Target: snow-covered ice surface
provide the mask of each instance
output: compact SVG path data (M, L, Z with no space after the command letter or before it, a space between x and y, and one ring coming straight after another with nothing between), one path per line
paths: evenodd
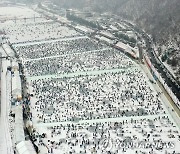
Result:
M1 21L3 19L8 20L6 19L19 18L30 18L34 17L34 14L37 18L38 17L41 15L32 10L27 8L28 7L18 6L9 6L7 7L1 7L0 10L0 17Z
M25 63L25 67L27 68L28 76L37 76L53 74L57 74L72 73L86 71L84 72L96 70L107 70L115 68L118 69L123 69L127 68L132 67L134 63L128 58L124 55L117 52L117 50L111 49L106 49L104 50L94 50L81 53L61 55L60 56L38 59L27 60ZM45 59L49 59L46 62Z
M85 51L99 50L103 48L102 44L98 44L94 41L93 41L86 37L82 36L83 37L76 37L63 39L58 41L59 40L51 40L47 42L43 43L39 42L26 45L13 45L13 46L16 51L20 56L21 57L26 60L31 59L43 58L57 56L69 54L87 52ZM38 49L38 53L37 51Z
M79 41L76 39L70 40L71 47L67 46L67 41L59 41L51 43L47 43L24 46L14 46L15 50L20 54L23 60L30 87L30 93L35 94L31 99L32 120L36 130L35 134L41 153L47 153L51 151L56 154L61 153L103 153L107 153L108 150L115 153L143 153L148 153L153 151L148 145L154 146L153 149L154 153L163 153L176 151L180 152L178 148L179 140L178 141L179 130L166 109L160 96L161 94L156 92L143 71L136 63L117 50L112 49L95 42L92 43L89 39L85 38ZM121 143L129 143L134 148L128 148ZM165 147L161 148L159 145L163 143ZM84 39L86 43L86 48L84 48ZM156 145L159 149L155 149ZM170 145L173 147L168 147Z
M1 28L0 30L4 32L5 33L5 37L12 43L32 42L33 41L43 40L61 38L77 36L80 36L81 34L73 29L67 27L60 24L60 23L49 20L44 17L38 13L28 8L20 6L18 7L1 7L0 12Z
M81 34L74 30L64 26L59 23L55 22L42 22L38 23L34 22L36 23L22 24L17 24L5 25L3 29L6 35L4 36L8 37L10 42L13 43L25 42L41 40L53 39L60 38L76 36L78 36Z
M16 19L8 20L2 23L2 27L4 27L17 24L19 25L26 24L37 23L35 24L40 23L44 22L44 23L48 22L52 22L52 20L46 18L42 16L43 17L39 16L41 17L32 16L31 18L27 18L19 19L18 18L15 20Z
M48 127L39 127L37 128L39 132L46 132L46 136L43 140L44 143L49 147L49 146L53 148L53 153L56 154L63 153L61 154L72 153L77 154L81 153L85 153L89 154L93 153L102 154L108 153L109 150L112 153L125 153L129 154L142 153L148 153L153 151L149 147L155 143L153 153L159 153L163 154L166 153L166 150L154 149L163 142L165 143L164 147L168 147L167 151L172 154L174 149L169 149L174 147L174 142L179 143L178 138L172 137L172 133L178 136L178 132L177 128L172 127L171 123L169 123L169 117L164 117L156 118L150 117L152 118L128 119L118 119L117 121L107 122L104 121L100 122L96 122L96 120L92 121L87 121L83 123L78 124L74 123L64 124L60 124L56 126ZM43 153L47 153L45 149L42 147ZM175 144L178 153L177 143L176 146ZM130 144L132 148L128 148ZM171 128L171 131L168 130Z
M95 42L89 38L76 38L81 35L74 30L55 22L47 22L14 23L8 24L3 27L5 32L11 43L27 42L29 44L14 45L14 48L24 64L25 69L29 86L29 92L34 95L31 98L30 108L32 113L32 120L35 131L33 135L34 140L38 146L41 154L51 153L58 154L90 154L95 153L99 154L108 153L146 154L147 153L158 154L173 153L173 150L180 154L179 143L179 129L167 110L161 97L161 93L157 92L139 65L118 51L100 43ZM29 42L43 40L43 43L37 42L30 44ZM66 40L51 40L52 39L59 39L60 37ZM129 143L133 147L127 147Z
M50 149L52 148L54 153L62 152L60 153L65 153L69 152L76 153L91 153L93 149L97 153L106 153L108 147L103 150L103 144L104 139L108 140L114 144L112 145L109 144L111 152L122 153L122 147L117 147L119 143L115 142L126 141L134 144L140 142L152 144L157 142L157 144L167 142L175 144L173 149L167 149L157 150L154 148L155 153L165 153L165 151L171 152L174 150L178 151L178 146L179 142L178 137L179 133L178 128L172 121L165 109L163 104L160 98L148 82L148 80L139 68L122 70L117 73L109 73L101 74L99 70L96 75L73 77L70 78L66 77L57 79L41 80L32 79L33 93L35 96L32 100L31 105L31 109L34 117L33 122L40 137L44 132L46 137L41 140ZM135 149L127 148L124 153L135 153L136 150L146 152L151 151L151 148L148 149L136 147ZM40 146L42 153L48 153L44 151L44 146ZM147 89L144 92L143 88Z

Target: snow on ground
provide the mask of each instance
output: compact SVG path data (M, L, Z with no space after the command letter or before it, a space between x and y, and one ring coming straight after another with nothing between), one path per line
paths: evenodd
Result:
M52 20L46 18L42 16L43 17L38 17L34 16L36 17L32 16L34 17L28 18L18 19L14 20L16 19L10 20L8 20L4 22L0 25L2 25L2 27L7 27L5 26L18 24L22 25L20 24L24 24L37 23L35 24L40 23L45 22L43 23L48 22L52 22Z
M13 6L11 7L1 7L0 10L0 20L5 19L5 20L15 18L15 17L18 18L30 18L34 17L34 14L37 18L38 17L41 15L37 13L32 10L27 8L28 7L18 6Z
M165 66L174 77L176 78L176 76L174 72L174 71L171 66L170 66L165 62L163 63Z
M142 141L144 144L165 143L169 142L173 143L175 147L167 149L163 148L158 150L154 149L157 153L171 152L175 149L178 153L178 129L169 117L164 108L162 101L154 90L149 87L148 79L144 75L138 68L134 69L122 70L117 73L109 73L93 75L74 77L70 78L66 77L57 79L41 80L33 80L32 83L34 96L31 103L31 108L34 125L37 131L36 136L40 136L39 146L42 153L47 153L48 150L44 151L44 147L41 142L45 144L49 149L53 148L53 153L65 153L69 152L76 153L91 153L93 149L96 153L105 153L107 149L103 149L103 142L105 138L114 144L110 151L115 153L122 152L123 148L119 145L121 147L117 147L120 141L124 143L123 141L135 144ZM124 153L135 153L135 150L146 152L151 151L151 148L147 149L137 147L134 149L129 148L124 150ZM108 146L111 146L109 142Z
M159 154L163 154L167 152L172 153L175 148L177 153L180 152L178 148L178 132L177 128L172 126L170 120L167 116L155 118L153 117L149 118L129 119L121 119L116 122L106 122L104 121L100 122L92 121L87 121L83 123L77 124L79 123L60 124L56 126L47 127L43 127L39 126L38 129L39 134L35 134L38 136L46 136L41 139L48 147L52 147L53 154L62 154L71 153L76 154L85 153L90 154L94 153L101 154L105 154L109 151L115 154L119 153L130 154L140 153L141 154L148 154L149 152ZM47 149L40 145L40 150L45 154L47 153ZM152 146L154 150L151 149L151 145ZM47 132L44 134L41 132ZM51 151L51 148L48 149Z
M31 119L35 130L33 133L33 140L38 146L42 154L50 153L59 154L59 153L66 154L95 153L99 154L108 153L125 153L129 154L162 153L180 153L179 148L179 129L174 122L166 108L159 92L156 92L146 75L136 63L118 51L110 48L100 43L95 42L89 38L77 38L80 34L74 30L55 22L34 22L23 24L10 24L3 28L11 43L26 42L39 40L44 40L43 43L37 42L32 44L14 45L14 48L22 60L27 74L27 78L29 85L30 94L33 94L31 98L29 119ZM64 40L54 40L54 39L64 38Z
M2 71L1 74L1 101L0 106L1 104L0 121L0 153L5 154L5 153L12 154L13 152L12 144L12 140L11 136L13 136L13 132L12 134L13 128L13 121L12 123L7 120L12 120L8 118L9 113L8 115L10 109L11 91L11 85L10 87L11 79L11 74L8 70L7 72L7 67L9 66L10 62L9 60L3 59L2 62L2 67L0 71Z
M125 153L129 154L138 152L140 153L152 151L152 147L148 148L147 144L173 144L173 148L157 147L160 149L153 148L156 153L173 152L174 149L178 153L178 139L179 131L166 109L160 96L161 94L156 92L143 71L136 63L118 51L96 43L87 38L81 38L62 41L56 41L46 43L42 43L24 46L13 46L17 53L22 56L30 87L30 92L34 95L31 99L31 108L33 124L36 130L34 134L35 141L43 154L52 151L55 153L99 153L107 153L107 149L115 153ZM123 147L122 143L129 143L133 144L142 142L147 148L137 147L131 148ZM108 141L107 147L103 145Z
M16 6L18 7L1 7L0 12L1 29L0 30L4 32L5 33L5 37L7 37L11 43L27 42L32 41L43 40L60 38L77 36L81 35L81 34L72 29L71 29L60 24L56 22L52 22L52 21L45 18L43 16L28 8L24 7Z
M77 53L70 54L53 57L49 57L47 62L45 59L47 59L46 58L30 60L25 62L25 66L27 69L28 76L38 76L52 74L56 74L73 73L83 71L87 72L88 71L113 69L114 68L119 69L124 68L122 69L128 68L133 66L134 64L130 59L119 53L115 50L111 49L106 49L104 50L94 50L89 52ZM95 64L94 68L92 66Z
M3 29L3 31L7 34L4 36L8 37L10 42L12 43L25 42L41 40L52 39L68 37L77 36L81 34L79 33L74 30L64 26L56 22L43 22L41 23L22 24L16 24L6 25Z
M37 116L39 122L45 122L52 123L50 122L71 121L79 121L79 120L111 118L115 117L151 115L164 114L165 112L163 108L161 100L156 95L156 94L149 86L146 79L143 74L138 68L131 69L119 70L119 72L113 73L110 72L101 74L100 70L97 74L80 77L79 76L66 79L66 77L58 79L53 80L33 80L32 85L34 89L34 94L38 99L35 104L33 104L35 111L38 115L34 115L35 117ZM61 101L57 100L62 97ZM143 95L144 91L147 93ZM62 93L58 93L59 90ZM132 79L134 81L131 83ZM142 86L140 85L145 84Z
M99 50L103 48L105 46L103 45L95 42L86 37L75 37L71 38L68 38L60 40L54 40L46 42L41 43L41 42L29 44L27 45L13 45L14 48L20 57L21 57L26 60L29 59L33 59L49 57L56 56L64 55L68 54L79 53L96 50Z

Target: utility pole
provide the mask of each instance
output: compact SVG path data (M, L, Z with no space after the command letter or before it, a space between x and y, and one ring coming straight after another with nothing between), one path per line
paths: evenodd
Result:
M34 23L35 21L35 13L34 15Z
M16 15L15 17L15 24L16 22Z

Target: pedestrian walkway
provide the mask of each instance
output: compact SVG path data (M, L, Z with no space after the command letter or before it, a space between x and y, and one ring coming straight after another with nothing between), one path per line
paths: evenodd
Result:
M156 82L151 74L148 69L146 65L142 65L142 64L140 65L143 70L149 79L154 81L157 84L153 84L153 89L158 92L161 93L160 97L163 103L165 111L168 113L170 118L173 119L173 120L180 130L180 117L179 119L180 112L178 108L176 106L173 101L167 93L167 92L163 87L159 81Z
M89 123L90 124L95 123L99 123L114 122L121 122L125 120L132 120L130 119L135 120L146 119L150 119L154 120L152 119L160 117L168 116L167 114L164 114L160 115L153 115L141 116L137 116L123 117L113 118L97 119L88 120L72 121L59 122L49 123L33 123L34 126L39 127L50 127L62 125L73 124L73 123L76 124L76 123L81 124Z
M135 66L131 66L133 67L124 67L115 69L103 70L94 70L94 71L80 72L70 73L66 74L68 73L58 75L54 74L50 75L36 76L30 77L30 76L28 77L27 75L27 79L28 81L41 79L48 80L53 78L54 79L62 78L67 77L74 77L78 76L91 75L97 75L107 73L117 73L125 70L132 69L130 70L138 68Z
M10 132L8 119L9 103L9 95L7 93L7 81L8 83L7 76L7 60L5 59L2 60L1 84L1 109L0 126L0 154L13 154L13 151L11 137Z
M53 39L47 40L40 40L32 42L30 42L22 43L24 42L20 43L15 43L12 45L16 47L19 46L24 46L31 45L35 45L41 43L39 44L47 43L51 43L59 41L63 41L72 40L78 39L89 38L86 36L78 36L76 37L62 38L55 39L51 40Z
M7 55L3 48L2 47L1 45L0 47L0 52L2 57L6 57Z

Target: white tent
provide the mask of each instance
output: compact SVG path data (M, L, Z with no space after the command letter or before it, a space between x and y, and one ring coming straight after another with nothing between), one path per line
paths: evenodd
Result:
M15 57L15 53L14 52L8 44L3 44L3 47L8 56L13 57Z
M19 73L20 72L16 71L15 70L14 75L12 78L12 97L15 99L20 99L20 101L22 97L21 88L21 80L19 74Z
M0 45L2 42L2 35L0 35Z
M14 72L18 70L19 70L19 66L18 62L14 61L12 61L12 71Z
M23 126L24 126L23 117L22 106L17 106L15 109L15 140L17 144L20 143L20 142L25 140L25 138Z
M16 145L16 147L18 154L36 154L35 150L31 142L29 141L23 141L19 143Z

